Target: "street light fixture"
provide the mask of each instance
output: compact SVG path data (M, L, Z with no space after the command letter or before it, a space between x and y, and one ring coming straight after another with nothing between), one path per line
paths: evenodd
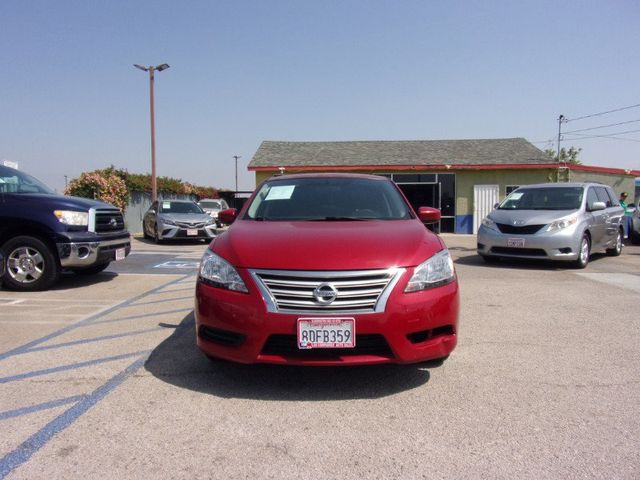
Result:
M134 67L149 73L150 91L150 114L151 136L151 165L152 169L151 173L152 189L152 197L151 201L154 202L157 200L157 183L155 157L155 131L154 108L154 72L156 71L160 72L170 67L168 64L164 63L159 65L146 67L138 64L134 64Z

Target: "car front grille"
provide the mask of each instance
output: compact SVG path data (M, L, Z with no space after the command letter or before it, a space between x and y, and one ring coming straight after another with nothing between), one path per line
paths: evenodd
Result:
M537 233L541 229L546 225L540 225L514 226L508 224L496 223L501 233L509 234L524 235L528 235Z
M176 226L189 229L203 228L206 224L205 222L192 222L194 223L188 222L181 222L177 221L178 222L175 222Z
M124 231L125 227L123 216L119 210L111 209L96 209L92 226L91 224L89 230L98 233L106 233Z
M519 256L546 257L546 253L544 249L528 248L499 247L491 247L491 253L496 254Z
M384 336L377 334L368 334L356 335L355 348L325 348L303 349L298 349L296 335L275 334L270 336L264 346L261 352L262 355L277 355L285 357L325 359L334 359L338 357L371 355L391 358L393 354Z
M262 293L269 312L298 313L371 313L384 311L388 297L405 269L393 268L384 270L346 271L289 271L267 270L250 270L251 274Z

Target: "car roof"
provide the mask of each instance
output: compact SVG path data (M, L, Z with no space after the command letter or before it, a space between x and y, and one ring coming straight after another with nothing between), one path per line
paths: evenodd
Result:
M519 187L519 189L538 188L582 188L591 185L599 186L608 187L608 185L597 182L560 182L562 183L554 182L549 183L544 183L527 185L523 185Z
M158 199L158 201L166 202L179 203L197 203L191 200L179 199Z
M267 180L292 179L317 178L357 178L384 181L390 181L390 178L379 175L335 172L331 172L327 173L308 173L292 174L274 175Z

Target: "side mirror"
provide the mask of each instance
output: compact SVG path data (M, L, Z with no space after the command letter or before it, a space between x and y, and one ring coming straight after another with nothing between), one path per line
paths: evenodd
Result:
M430 224L437 223L441 218L441 214L440 210L435 208L429 207L419 207L418 211L418 215L421 221L425 224Z
M234 208L231 208L220 211L218 214L218 218L220 222L227 225L231 224L236 220L238 212L238 210Z
M500 203L495 203L493 206L494 209L497 209L500 205Z
M606 209L606 205L605 202L597 201L592 203L590 207L590 211L597 211Z

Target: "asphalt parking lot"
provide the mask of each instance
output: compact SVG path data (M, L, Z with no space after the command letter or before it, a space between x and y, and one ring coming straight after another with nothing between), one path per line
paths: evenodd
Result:
M337 369L248 366L208 361L195 347L192 309L195 272L205 244L154 244L135 238L131 256L93 277L66 276L52 291L26 294L0 290L0 478L20 479L127 478L277 478L410 478L640 478L640 328L638 302L640 291L640 246L628 246L618 258L595 255L586 270L573 270L556 265L513 262L485 265L475 253L475 236L443 235L453 255L461 286L460 340L457 349L443 365L380 366Z

